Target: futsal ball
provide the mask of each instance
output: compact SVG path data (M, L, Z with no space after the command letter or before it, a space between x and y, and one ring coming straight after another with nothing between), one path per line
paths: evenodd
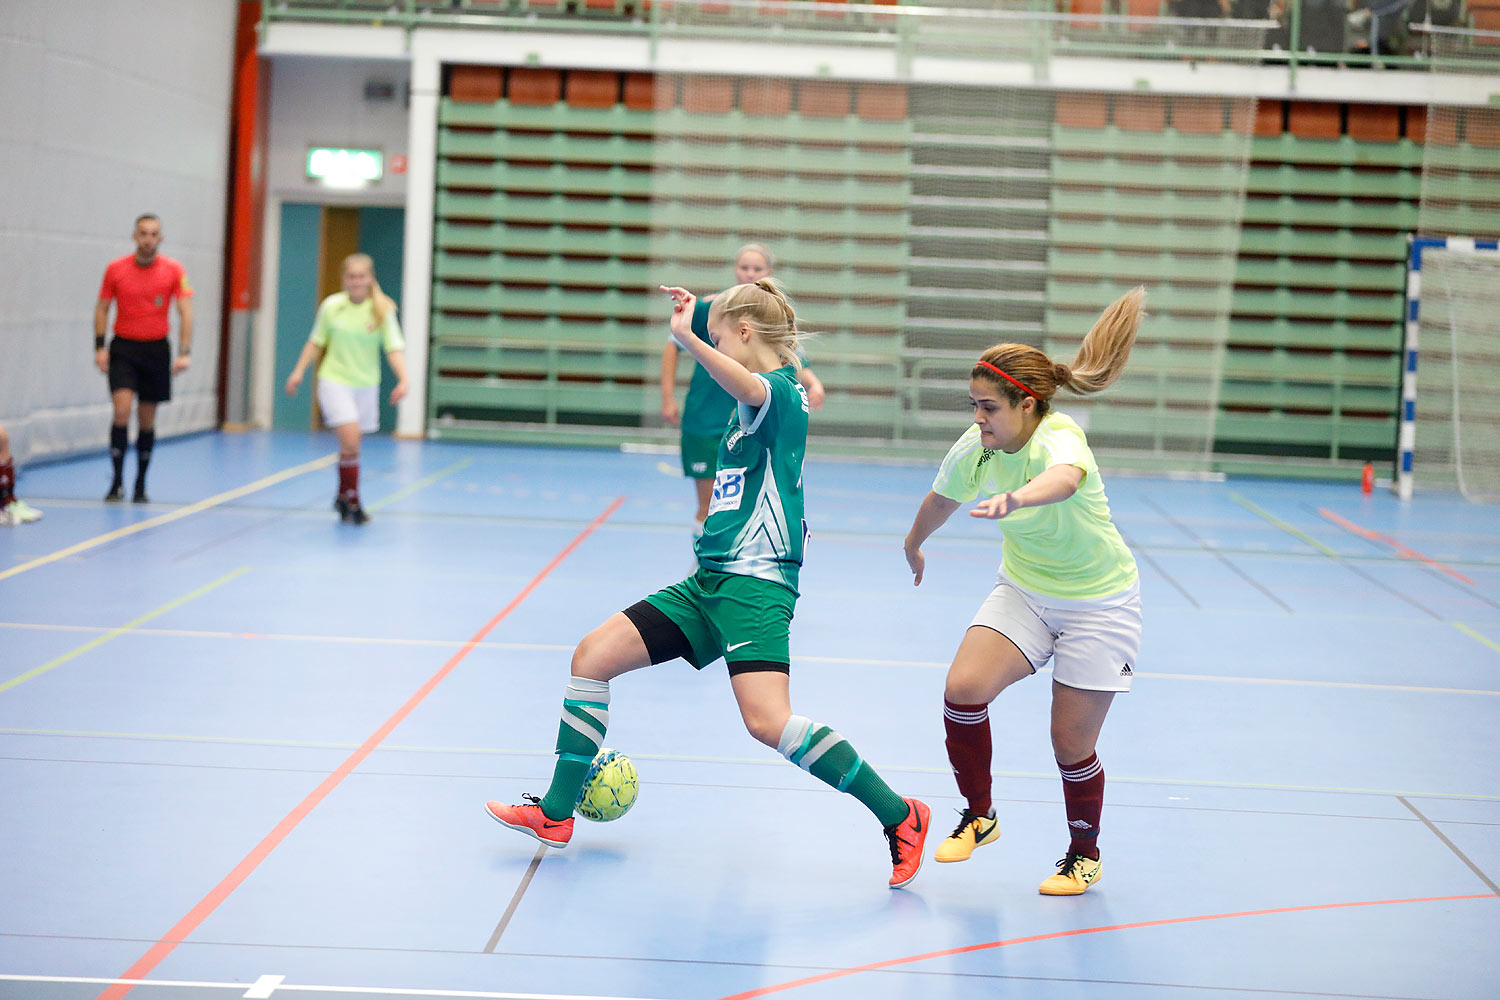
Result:
M575 808L578 814L586 819L598 822L607 822L620 818L632 807L638 795L638 775L634 764L624 753L603 747L597 753L589 768Z

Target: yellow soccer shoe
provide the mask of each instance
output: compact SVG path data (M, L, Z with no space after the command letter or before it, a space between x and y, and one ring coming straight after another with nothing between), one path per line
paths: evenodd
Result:
M976 848L993 842L999 838L1001 832L995 815L978 816L966 808L961 811L960 821L951 835L943 840L936 850L935 860L939 862L957 862L967 860Z

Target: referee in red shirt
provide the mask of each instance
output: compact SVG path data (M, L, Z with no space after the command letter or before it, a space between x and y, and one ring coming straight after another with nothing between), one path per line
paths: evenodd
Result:
M110 448L114 476L105 501L123 501L123 468L132 402L137 402L137 473L132 500L137 503L148 502L144 484L155 438L154 423L157 404L170 400L172 376L189 369L193 326L192 289L181 263L157 252L162 239L161 223L156 215L144 214L136 219L133 236L137 252L113 260L106 268L94 314L95 363L108 377L113 406ZM169 331L168 305L175 297L180 321L179 351L173 360L167 339ZM106 334L111 301L116 302L115 334L106 347Z

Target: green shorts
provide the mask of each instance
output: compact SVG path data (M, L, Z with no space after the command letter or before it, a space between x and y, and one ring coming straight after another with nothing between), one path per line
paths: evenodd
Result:
M681 436L681 457L683 473L687 477L697 479L714 479L716 472L717 452L723 435L707 436L694 435L684 432Z
M789 632L797 595L777 583L746 576L726 574L700 568L693 576L651 595L626 613L639 629L654 663L681 656L699 670L723 656L731 674L752 670L786 670L789 659ZM640 613L641 604L648 605L665 618L673 629L652 615Z

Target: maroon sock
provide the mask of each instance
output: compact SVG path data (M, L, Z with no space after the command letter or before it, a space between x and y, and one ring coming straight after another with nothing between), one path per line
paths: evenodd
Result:
M358 494L359 462L357 458L345 458L341 457L338 465L339 479L339 497L348 503L357 504L359 499Z
M991 787L992 738L986 705L961 705L944 700L944 723L947 736L946 745L959 790L967 801L970 811L979 816L987 816L992 810Z
M1088 758L1075 764L1058 763L1062 775L1065 804L1071 838L1069 852L1098 860L1097 840L1104 795L1105 775L1096 754L1091 754Z
M7 504L14 498L14 466L12 461L8 460L0 465L0 506Z

